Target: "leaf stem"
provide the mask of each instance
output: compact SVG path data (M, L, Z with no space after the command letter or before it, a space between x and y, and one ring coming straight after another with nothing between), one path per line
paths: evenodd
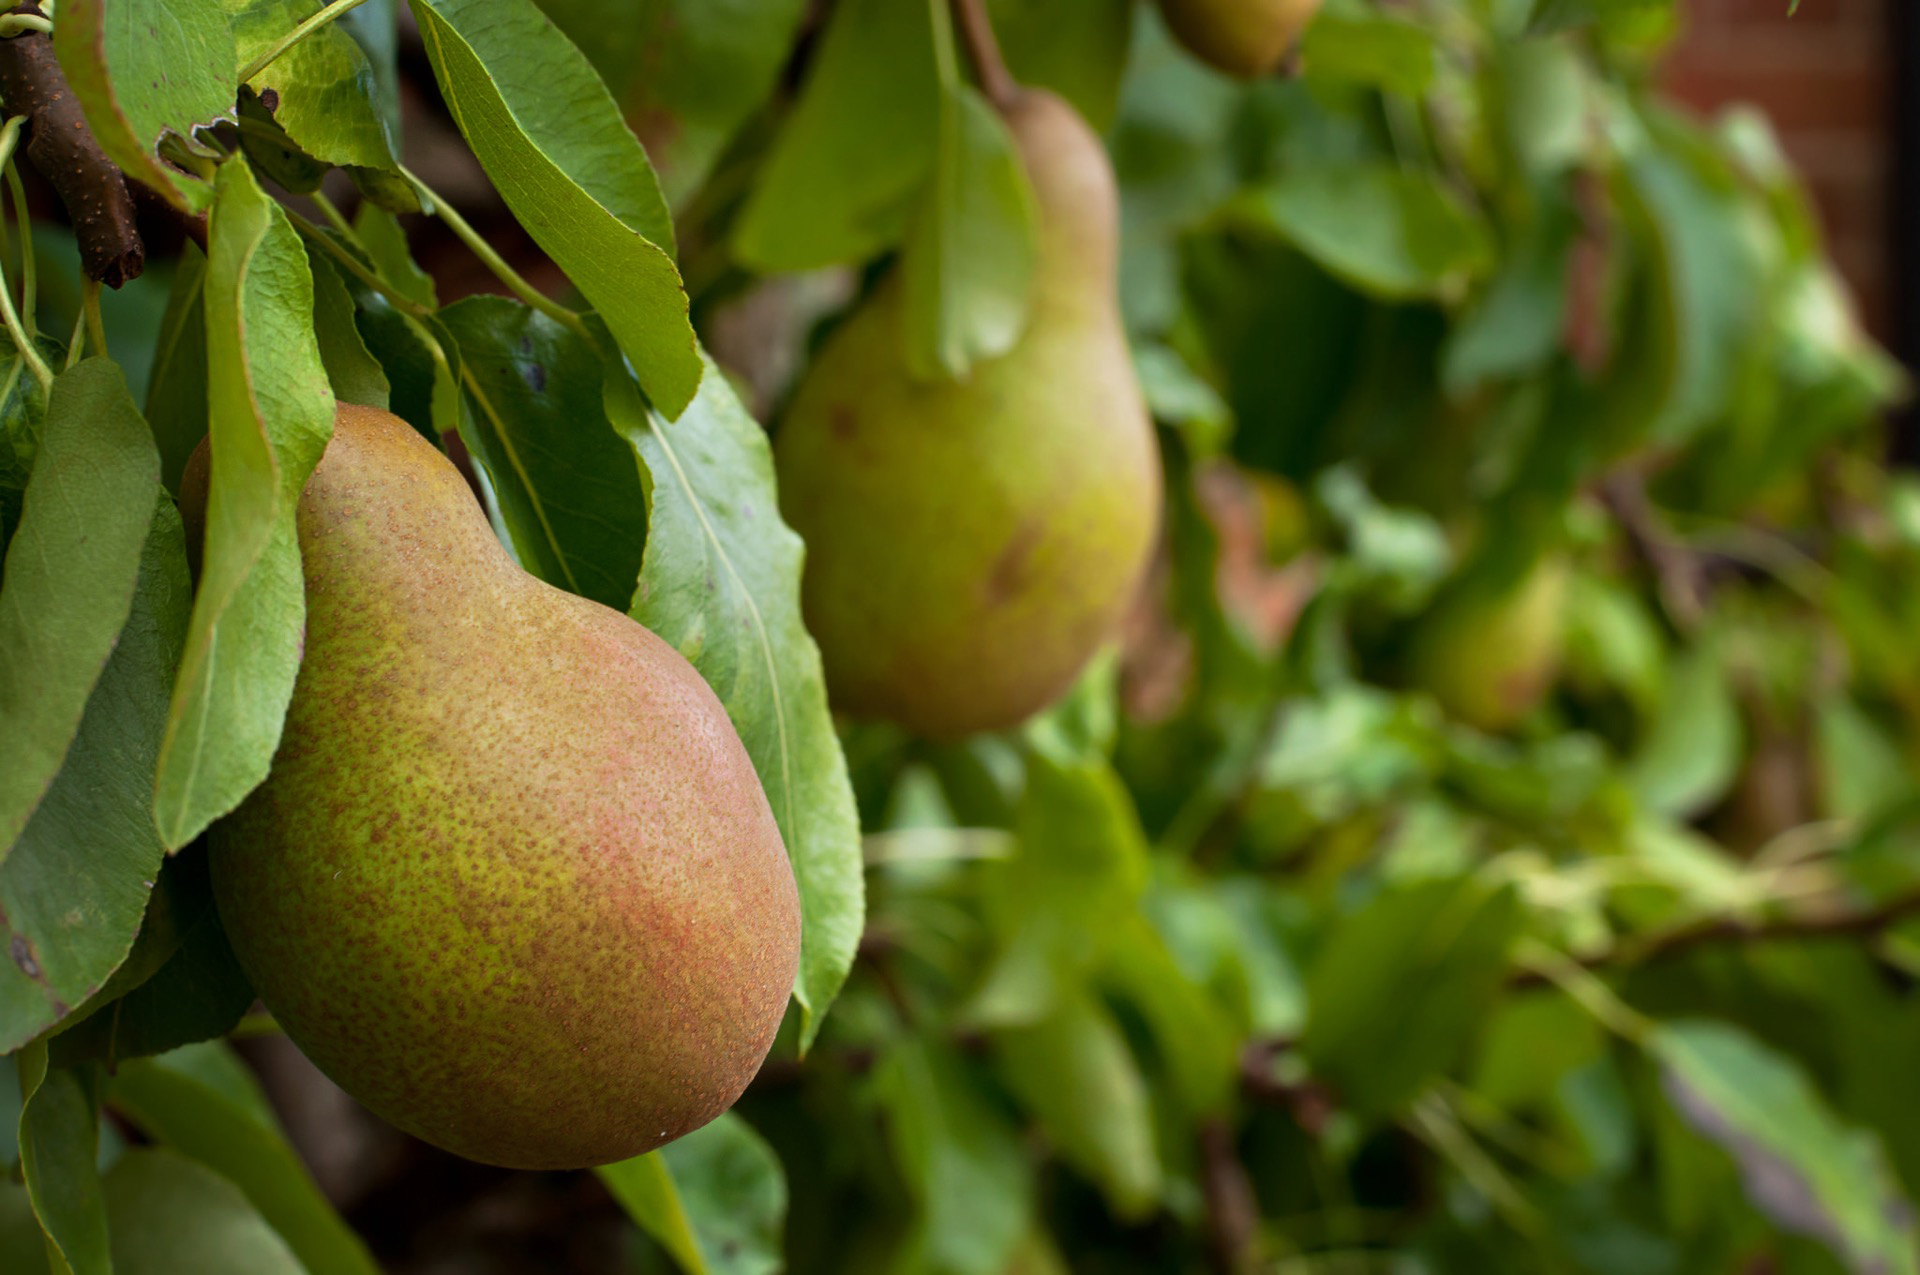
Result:
M1629 1005L1588 968L1566 954L1538 941L1527 939L1518 955L1521 966L1555 986L1584 1009L1599 1023L1624 1039L1635 1042L1643 1040L1653 1027L1654 1023Z
M5 177L9 189L20 241L22 282L21 312L24 329L30 333L37 332L37 264L34 252L30 213L23 184L16 165L10 162L5 165Z
M32 32L51 35L53 28L51 20L46 17L32 14L11 13L0 17L0 39L8 39Z
M407 296L378 276L338 243L320 227L292 209L283 206L283 210L294 227L329 253L344 269L383 297L399 311L415 318L431 317L430 309Z
M321 191L317 189L306 197L318 207L330 225L341 235L358 242L358 236L352 225L329 198Z
M53 379L53 373L23 326L4 278L0 275L0 318L44 391L50 391ZM0 127L0 164L11 167L25 116L15 115L7 120L4 127Z
M1013 104L1024 91L1008 69L994 33L984 0L951 0L953 13L983 93L996 108L1003 110Z
M96 354L106 357L109 352L100 305L101 283L96 280L85 280L82 291L82 308L88 336Z
M288 50L314 32L365 1L361 0L335 0L303 21L259 55L239 73L239 81L243 84L251 81Z
M401 165L399 172L412 185L435 216L439 217L470 250L522 301L585 339L591 339L579 314L557 303L535 288L497 253L452 207L409 170Z

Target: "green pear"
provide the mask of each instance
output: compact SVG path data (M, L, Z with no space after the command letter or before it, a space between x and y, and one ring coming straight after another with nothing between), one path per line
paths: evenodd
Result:
M1147 565L1160 514L1160 462L1152 427L1133 369L1117 305L1118 202L1113 174L1098 139L1066 102L1043 91L1025 91L1003 111L1037 196L1038 239L1027 329L1009 353L978 364L962 380L920 379L907 366L901 277L896 270L832 333L796 393L774 443L783 511L809 547L802 593L808 624L820 645L834 704L857 714L890 718L927 737L949 737L1016 724L1061 695L1116 626Z
M1253 78L1273 73L1293 47L1320 6L1320 0L1160 0L1161 15L1177 39L1194 55L1224 73L1243 78Z
M277 1022L321 1069L378 1115L419 1138L476 1161L549 1170L602 1164L644 1153L705 1123L734 1103L769 1051L796 973L800 930L797 891L778 828L748 755L712 690L673 648L627 616L534 580L505 554L457 469L404 421L376 409L340 406L332 439L299 500L297 524L308 598L304 657L269 778L210 833L214 897L236 953ZM183 484L183 504L204 516L205 444Z
M1412 641L1411 664L1414 682L1434 695L1451 716L1491 733L1510 729L1540 704L1560 675L1566 640L1565 612L1570 570L1560 555L1547 554L1518 575L1504 578L1470 573L1423 620Z

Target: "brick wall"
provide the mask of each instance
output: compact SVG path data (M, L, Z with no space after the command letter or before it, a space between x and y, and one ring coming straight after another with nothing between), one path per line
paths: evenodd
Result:
M1788 17L1789 0L1678 0L1684 30L1665 67L1665 85L1675 98L1706 112L1737 101L1757 105L1768 114L1818 204L1832 254L1860 302L1869 327L1885 340L1892 321L1889 227L1894 154L1892 128L1893 46L1889 6L1920 0L1801 0L1798 14Z

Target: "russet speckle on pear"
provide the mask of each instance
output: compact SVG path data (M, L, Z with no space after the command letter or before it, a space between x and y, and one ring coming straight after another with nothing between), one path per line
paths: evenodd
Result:
M1249 79L1273 73L1295 46L1320 5L1320 0L1160 0L1160 11L1171 32L1192 54L1228 75Z
M306 648L270 778L210 833L216 902L237 954L281 1026L321 1069L379 1116L429 1142L477 1161L518 1168L575 1168L627 1159L701 1126L733 1103L768 1053L797 971L800 920L795 884L769 804L746 752L714 693L679 653L628 617L527 576L501 548L456 468L403 421L379 410L342 405L332 440L300 499L297 524L307 592ZM193 523L204 517L205 445L181 485Z
M952 737L1016 724L1061 696L1114 629L1146 567L1160 515L1160 462L1151 422L1133 371L1117 303L1118 204L1113 175L1099 140L1068 104L1050 93L1028 90L1003 111L1037 196L1037 254L1026 330L1007 354L977 364L960 380L917 377L907 365L901 277L892 273L832 334L797 391L774 442L783 512L808 545L802 597L836 709L894 720L927 737Z

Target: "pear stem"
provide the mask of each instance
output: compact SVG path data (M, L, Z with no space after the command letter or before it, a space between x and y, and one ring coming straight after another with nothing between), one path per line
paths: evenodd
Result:
M1004 110L1018 99L1023 91L1006 64L993 29L984 0L951 0L954 17L984 95L996 108Z

